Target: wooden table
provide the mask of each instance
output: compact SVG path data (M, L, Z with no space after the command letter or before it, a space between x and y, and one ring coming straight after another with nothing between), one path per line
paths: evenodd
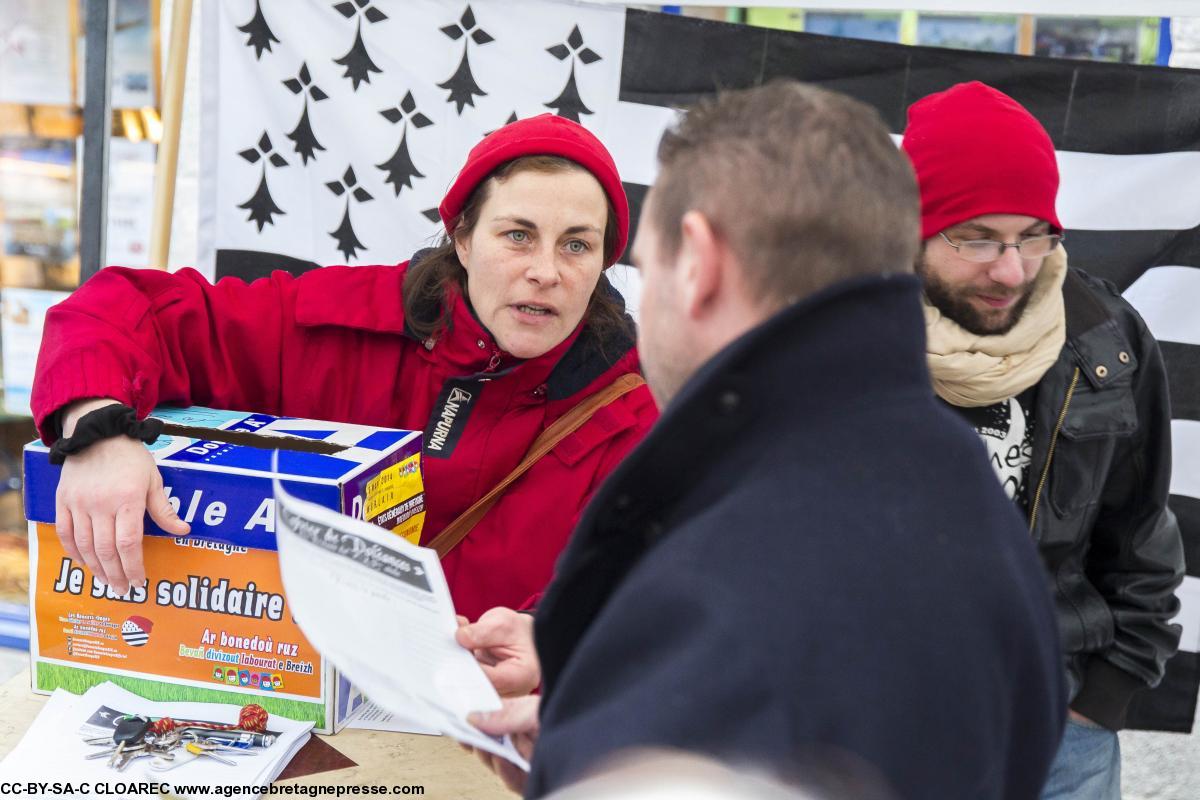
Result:
M426 798L461 798L465 800L514 800L517 796L506 789L475 757L463 751L456 742L449 738L352 729L321 738L358 765L280 782L284 784L389 786L423 785ZM0 757L7 755L17 744L47 698L30 691L30 673L26 670L0 686Z

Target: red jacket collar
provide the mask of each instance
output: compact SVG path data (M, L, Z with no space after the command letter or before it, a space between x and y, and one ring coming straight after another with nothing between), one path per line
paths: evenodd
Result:
M457 375L509 376L516 382L518 391L533 390L546 384L554 369L578 338L583 327L582 321L564 341L540 356L522 361L501 349L490 332L477 318L463 293L454 289L449 292L445 302L451 306L450 323L435 338L426 340L423 348L429 358L440 363L449 365Z
M485 372L496 352L502 357L496 373L508 374L512 369L519 388L531 391L549 383L548 399L561 401L596 387L608 373L619 374L639 369L631 320L627 331L611 332L602 340L581 324L566 340L542 356L522 363L499 349L491 335L474 315L460 292L454 292L450 327L442 332L432 348L420 347L421 354L431 362L448 364L453 375L473 375ZM336 326L375 332L406 335L420 345L424 344L406 324L402 297L404 277L410 262L392 266L326 267L307 273L296 281L295 322L302 326Z

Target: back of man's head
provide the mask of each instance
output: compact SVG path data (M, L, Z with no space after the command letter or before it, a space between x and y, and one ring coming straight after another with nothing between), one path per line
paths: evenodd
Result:
M664 135L659 147L660 172L654 187L651 220L659 234L661 256L674 257L681 243L680 220L689 209L702 212L744 266L746 284L762 303L781 305L798 300L834 283L857 276L910 272L918 246L919 216L918 193L911 166L892 141L875 110L849 97L794 81L777 81L758 88L724 92L694 108Z

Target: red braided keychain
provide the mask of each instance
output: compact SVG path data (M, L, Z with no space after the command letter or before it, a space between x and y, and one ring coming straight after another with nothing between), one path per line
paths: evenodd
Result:
M251 704L242 708L239 713L239 721L235 724L223 724L206 721L190 720L174 720L169 717L161 718L152 723L149 730L156 735L162 735L178 728L197 728L211 730L241 730L258 733L265 732L269 715L264 708L256 704Z

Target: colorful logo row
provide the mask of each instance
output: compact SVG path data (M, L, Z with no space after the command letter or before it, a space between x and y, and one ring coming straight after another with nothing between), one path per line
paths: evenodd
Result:
M226 669L219 667L214 667L213 680L231 685L247 687L271 691L282 689L283 685L282 675L275 674L252 672L247 670Z

